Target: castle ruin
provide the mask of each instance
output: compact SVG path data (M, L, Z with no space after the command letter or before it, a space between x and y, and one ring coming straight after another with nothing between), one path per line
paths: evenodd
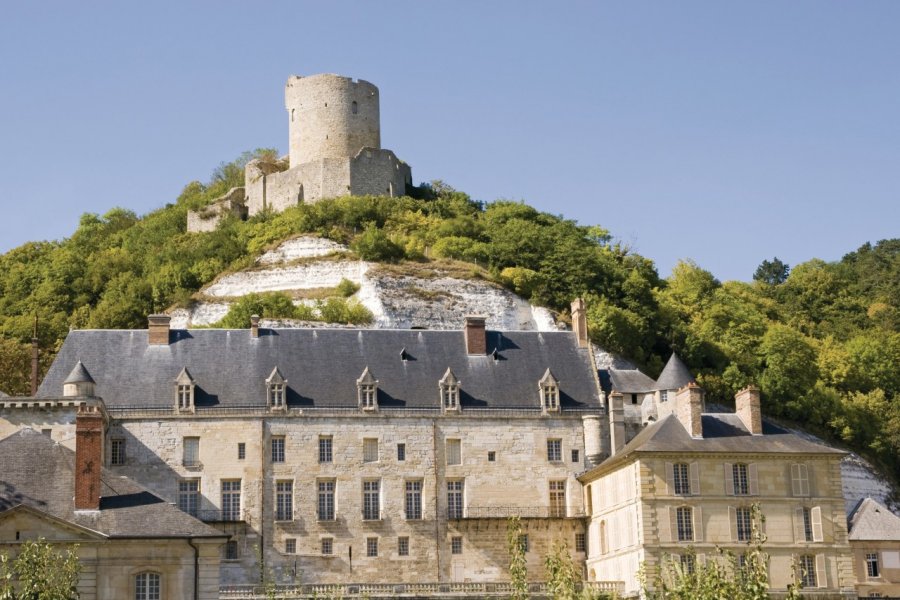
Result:
M402 196L412 184L411 169L390 150L381 148L379 95L378 88L369 82L331 74L319 74L305 77L291 76L285 85L285 104L289 121L289 152L286 171L284 161L273 162L257 159L249 162L245 168L245 186L231 190L224 196L203 209L188 213L188 231L213 231L223 216L229 213L245 218L267 210L279 212L297 204L348 195L375 195Z

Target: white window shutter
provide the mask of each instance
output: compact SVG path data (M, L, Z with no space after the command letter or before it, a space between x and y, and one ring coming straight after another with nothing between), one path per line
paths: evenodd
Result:
M674 537L669 514L671 509L668 507L662 507L657 509L658 526L659 530L660 542L669 542L673 541Z
M734 496L734 486L733 463L724 463L725 489L725 494L730 496Z
M668 461L665 465L665 473L667 488L667 493L670 497L675 494L674 479L674 464Z
M795 542L805 542L805 531L803 515L804 515L804 508L798 508L793 511L793 525Z
M690 464L690 482L691 487L690 491L692 495L700 495L700 486L699 469L699 465L696 461Z
M669 524L671 535L671 541L676 542L678 541L677 513L677 508L670 508L669 511L670 522Z
M807 464L801 464L800 467L801 493L804 496L810 496L809 469Z
M731 540L735 542L739 541L737 533L737 523L736 510L733 506L728 508L729 519L729 523L731 536Z
M815 558L816 572L816 579L817 587L822 588L828 587L825 554L817 554Z
M814 478L815 470L813 464L809 464L807 469L808 483L808 496L816 496L815 481L815 476Z
M758 482L757 463L752 463L748 465L749 493L752 497L758 495Z
M693 508L692 514L693 518L693 526L694 540L692 540L696 542L700 542L704 540L703 532L703 526L702 513L701 508L698 506Z
M799 472L800 465L796 463L790 465L790 475L792 491L792 495L796 497L801 495L800 491Z
M822 520L821 507L816 506L811 509L811 521L813 533L813 542L821 542L824 540L823 533Z

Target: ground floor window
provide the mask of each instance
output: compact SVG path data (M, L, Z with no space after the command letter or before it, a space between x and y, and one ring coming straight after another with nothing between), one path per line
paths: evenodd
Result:
M135 575L135 591L134 596L135 600L160 600L160 574L151 572L143 572Z

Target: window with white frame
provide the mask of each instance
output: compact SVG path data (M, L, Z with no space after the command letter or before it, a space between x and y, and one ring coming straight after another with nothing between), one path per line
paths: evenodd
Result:
M283 376L277 366L276 366L266 380L267 390L267 398L269 407L273 409L286 409L286 395L287 381Z
M188 467L196 467L200 466L199 451L200 437L183 437L183 466Z
M689 465L686 463L675 463L673 466L673 475L674 493L677 495L691 495Z
M667 402L668 398L668 391L666 390L660 390L660 402L663 403Z
M142 572L134 575L134 600L160 600L161 586L161 579L159 573L151 572Z
M680 556L680 562L683 572L689 574L693 574L695 571L695 556L692 554L684 554Z
M178 384L176 393L177 397L177 406L179 410L190 410L193 406L193 385Z
M288 521L293 520L293 482L289 480L281 480L276 482L276 496L275 519L279 521Z
M409 520L417 520L422 519L422 490L423 484L422 480L410 480L405 482L405 518Z
M464 506L463 502L464 484L464 480L449 480L447 484L448 519L459 519L463 518Z
M554 412L559 411L560 405L559 383L548 367L539 382L539 390L542 410L545 412Z
M751 509L747 507L739 507L735 509L735 517L736 521L735 526L736 535L738 541L748 541L751 539L752 531L752 520Z
M318 520L325 521L330 521L335 519L335 480L319 480L317 483L317 514Z
M694 541L693 510L691 507L678 507L676 510L676 523L677 541Z
M177 504L179 509L186 513L196 517L198 513L200 496L200 483L199 479L187 479L179 481L178 486L178 491Z
M791 475L792 491L794 496L804 497L810 495L810 488L808 470L808 465L796 463L791 465Z
M865 558L867 578L878 578L880 574L878 557L878 553L866 553Z
M558 462L562 461L562 441L558 438L552 438L547 440L547 459L551 462Z
M444 411L457 411L460 407L459 399L460 395L460 383L450 368L448 368L439 382L439 387L441 399L441 406Z
M813 588L817 587L817 577L815 559L814 555L800 555L798 562L798 566L800 570L800 580L803 588Z
M363 520L380 520L380 480L367 480L363 481Z
M237 521L241 520L241 480L223 480L221 483L221 499L222 521Z
M377 386L378 382L371 373L367 366L358 380L357 378L358 400L359 406L364 410L377 410Z
M446 439L446 453L447 465L461 465L461 439Z
M732 476L734 495L749 495L750 492L748 470L748 465L743 463L736 463L732 465Z

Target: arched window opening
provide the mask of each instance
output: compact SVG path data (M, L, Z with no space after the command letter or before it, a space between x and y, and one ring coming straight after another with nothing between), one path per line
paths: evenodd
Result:
M142 572L135 575L134 600L160 600L160 574L153 572Z

